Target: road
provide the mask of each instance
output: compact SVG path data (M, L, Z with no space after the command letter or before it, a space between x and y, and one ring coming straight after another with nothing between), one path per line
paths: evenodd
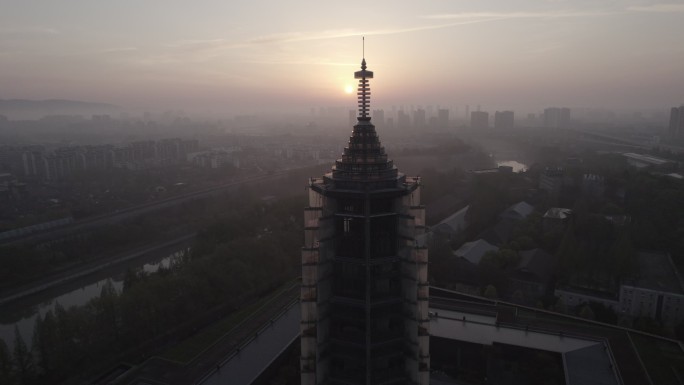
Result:
M146 383L175 385L194 384L206 381L211 384L218 378L222 384L242 384L246 382L227 380L226 376L237 374L251 378L257 375L288 345L298 336L300 319L298 298L300 289L298 282L282 293L263 305L242 322L229 331L187 364L171 361L158 357L153 357L111 382L122 385L130 385ZM271 339L277 336L277 340Z

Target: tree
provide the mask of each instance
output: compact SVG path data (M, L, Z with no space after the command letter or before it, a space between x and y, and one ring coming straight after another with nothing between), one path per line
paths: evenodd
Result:
M675 326L674 330L676 338L677 338L681 341L684 342L684 320L682 320Z
M625 230L611 248L611 258L617 268L617 272L622 275L632 274L636 264L637 253L632 243L629 229Z
M585 304L581 308L579 312L579 317L591 320L595 320L595 316L594 312L589 305Z
M6 344L4 340L0 337L0 384L15 384L13 376L12 357Z
M644 316L642 317L637 317L634 321L633 327L638 330L640 330L648 333L657 334L662 334L663 332L661 325L656 321L648 317Z
M574 228L574 224L572 220L566 231L562 241L557 252L557 256L561 266L562 274L570 275L572 269L575 261L575 255L577 251L578 245L575 235Z
M567 307L564 300L562 298L558 298L554 305L553 306L553 310L556 312L562 313L566 313L567 311Z
M18 327L15 326L14 357L14 364L19 382L23 385L31 384L33 382L35 375L35 369L31 352L28 349L25 342L20 333Z
M484 254L480 262L481 266L497 269L505 269L510 267L514 267L518 264L520 259L519 255L515 251L507 249L502 249L495 251L490 251Z
M511 301L518 304L524 304L525 302L525 300L523 292L519 289L512 294Z
M483 296L490 299L497 299L498 297L498 293L496 287L492 285L487 285L483 293Z
M119 296L111 280L107 280L101 290L100 296L94 302L96 310L98 324L102 325L103 331L107 338L113 338L113 340L117 340L119 336L119 326L118 322L119 306Z
M47 354L47 347L43 340L42 336L43 332L43 325L42 318L39 313L36 318L33 331L32 346L33 346L32 351L37 352L38 366L42 369L43 375L49 375L50 369L50 363L49 354Z

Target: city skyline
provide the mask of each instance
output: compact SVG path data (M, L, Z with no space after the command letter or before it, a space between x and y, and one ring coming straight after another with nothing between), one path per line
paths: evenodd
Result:
M648 1L559 1L425 2L417 9L413 3L372 3L350 2L342 4L253 2L242 4L208 1L191 5L181 2L149 2L85 3L73 1L35 5L33 1L8 1L0 18L0 48L2 99L39 99L58 98L105 102L138 109L181 108L205 111L223 109L229 112L304 109L318 105L347 105L354 100L347 88L355 83L348 73L357 66L361 36L366 36L366 56L384 76L376 79L378 105L407 104L435 104L460 105L481 103L514 110L538 110L549 105L615 108L664 108L684 102L684 78L679 73L684 54L677 41L684 30L679 20L684 10L683 2L664 3Z

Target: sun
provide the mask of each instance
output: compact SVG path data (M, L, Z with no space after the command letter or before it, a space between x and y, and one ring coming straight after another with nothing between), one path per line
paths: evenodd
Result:
M353 90L353 86L351 85L346 85L344 89L346 94L352 94Z

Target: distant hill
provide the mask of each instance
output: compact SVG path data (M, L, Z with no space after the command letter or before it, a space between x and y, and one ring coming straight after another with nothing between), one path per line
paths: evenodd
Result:
M5 115L11 119L30 119L39 118L46 115L63 114L83 115L87 116L94 114L112 113L122 110L119 106L109 104L58 99L38 100L10 99L0 99L0 114Z

